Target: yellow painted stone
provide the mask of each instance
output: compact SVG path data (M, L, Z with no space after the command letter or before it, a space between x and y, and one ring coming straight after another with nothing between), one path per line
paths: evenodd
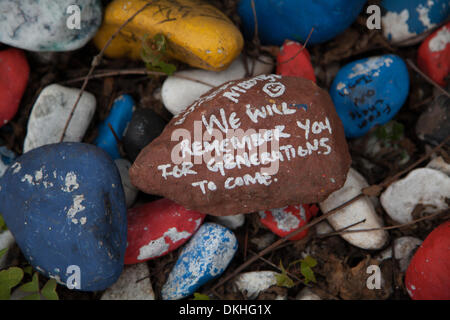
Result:
M240 54L243 46L243 38L238 28L229 20L227 16L211 5L201 0L154 0L152 4L139 14L125 26L105 51L105 55L111 58L129 57L133 59L139 59L143 36L147 35L151 38L161 32L167 39L167 54L171 57L184 62L194 67L210 70L219 71L227 68L230 63ZM148 2L145 0L114 0L106 7L103 24L94 38L95 45L101 50L112 34L129 18Z

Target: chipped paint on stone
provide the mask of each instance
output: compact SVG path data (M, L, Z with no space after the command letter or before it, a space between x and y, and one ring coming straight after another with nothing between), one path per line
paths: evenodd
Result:
M11 167L13 170L14 168L13 173L14 174L18 173L21 169L21 164L18 162L14 163Z
M175 243L176 242L183 239L189 238L191 235L189 232L185 231L178 232L176 228L177 227L173 227L164 233L164 237L169 237L171 241Z
M416 11L417 11L419 15L419 19L423 25L426 29L430 29L437 25L433 23L431 23L429 16L429 12L434 3L433 1L428 1L427 4L427 6L423 6L421 3L416 9Z
M353 73L348 76L349 80L362 75L369 75L373 77L378 77L380 68L385 67L389 67L394 62L391 58L387 57L383 58L378 56L376 57L372 57L368 59L363 63L359 63L355 65L352 69Z
M437 32L435 36L431 39L428 45L431 52L439 52L445 49L446 47L450 42L450 30L448 27L444 26L444 28L443 28Z
M157 239L151 241L146 245L140 248L139 255L137 259L140 260L145 260L154 257L160 256L166 252L169 248L169 244L165 242L164 235L163 236Z
M384 16L382 18L383 31L386 38L391 39L395 42L399 42L410 38L416 35L416 33L410 32L408 23L409 17L409 10L405 9L399 13L393 12L389 12Z
M77 182L77 178L76 174L72 171L66 174L65 181L65 186L60 190L63 190L65 192L72 192L78 189L79 188L79 184Z
M73 203L71 207L69 209L67 213L67 217L71 219L73 219L77 213L82 211L85 210L85 206L82 205L82 201L84 201L84 195L75 195L73 199Z

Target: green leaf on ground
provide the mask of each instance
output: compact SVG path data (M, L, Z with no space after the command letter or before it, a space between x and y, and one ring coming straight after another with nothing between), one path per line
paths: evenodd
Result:
M19 284L22 279L24 274L22 270L23 269L21 269L17 267L12 267L8 269L0 271L0 300L8 300L10 299L11 289L17 285Z
M195 292L197 293L194 293L194 298L191 300L210 300L210 297L207 295L199 293Z

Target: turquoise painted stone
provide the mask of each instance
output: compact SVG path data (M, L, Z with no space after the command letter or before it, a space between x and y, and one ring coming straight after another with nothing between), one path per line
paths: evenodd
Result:
M102 21L102 9L100 0L32 0L34 1L0 0L0 42L15 47L31 51L69 51L78 49L84 46L96 33Z

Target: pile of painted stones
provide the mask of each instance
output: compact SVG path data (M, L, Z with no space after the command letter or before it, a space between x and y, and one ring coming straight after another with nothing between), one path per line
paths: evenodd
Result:
M389 185L379 196L364 195L354 200L370 183L352 164L349 145L365 141L364 157L374 157L384 147L377 132L391 133L396 127L392 120L410 97L410 72L403 58L395 54L370 56L339 66L328 89L317 86L315 61L307 49L334 39L352 25L366 6L366 0L302 1L261 1L241 0L238 6L241 30L219 9L203 0L154 0L112 0L103 8L98 0L75 0L26 2L3 0L0 4L0 102L0 124L5 133L17 113L33 70L26 61L29 54L78 50L92 42L99 50L106 47L105 59L137 60L141 55L143 37L162 35L167 43L166 56L191 67L166 77L157 95L173 117L168 123L148 106L136 104L132 92L116 96L107 115L97 127L98 135L92 144L82 143L96 112L96 94L53 82L37 93L28 120L21 156L1 146L0 212L9 229L0 233L0 249L12 248L16 242L26 260L41 274L82 291L104 291L101 299L155 299L146 262L175 252L177 259L157 296L167 300L187 298L213 279L220 277L238 252L238 238L234 233L251 216L257 216L261 226L282 238L301 228L289 241L303 240L310 232L304 226L314 218L334 210L315 230L316 234L345 230L340 236L352 246L383 260L396 259L405 275L404 286L412 299L450 299L450 221L443 222L423 240L412 236L392 239L384 224L411 224L419 205L427 215L447 210L450 196L450 164L437 155L426 167L418 167ZM447 0L382 0L381 26L386 42L393 46L413 46L418 44L417 65L440 89L417 121L415 136L429 148L442 144L450 134L448 80L450 61L450 4ZM275 271L242 272L232 284L250 300L278 282ZM261 45L277 47L275 63L270 55L252 57L242 54L245 40L254 39L256 15ZM324 299L307 286L298 293L297 299ZM264 239L249 239L263 248L275 240L270 234ZM12 265L8 251L0 260L1 270ZM142 201L142 193L163 197L153 201ZM73 277L71 266L79 267L80 277ZM135 14L134 18L117 33L118 29ZM376 229L371 231L353 232L359 229Z

